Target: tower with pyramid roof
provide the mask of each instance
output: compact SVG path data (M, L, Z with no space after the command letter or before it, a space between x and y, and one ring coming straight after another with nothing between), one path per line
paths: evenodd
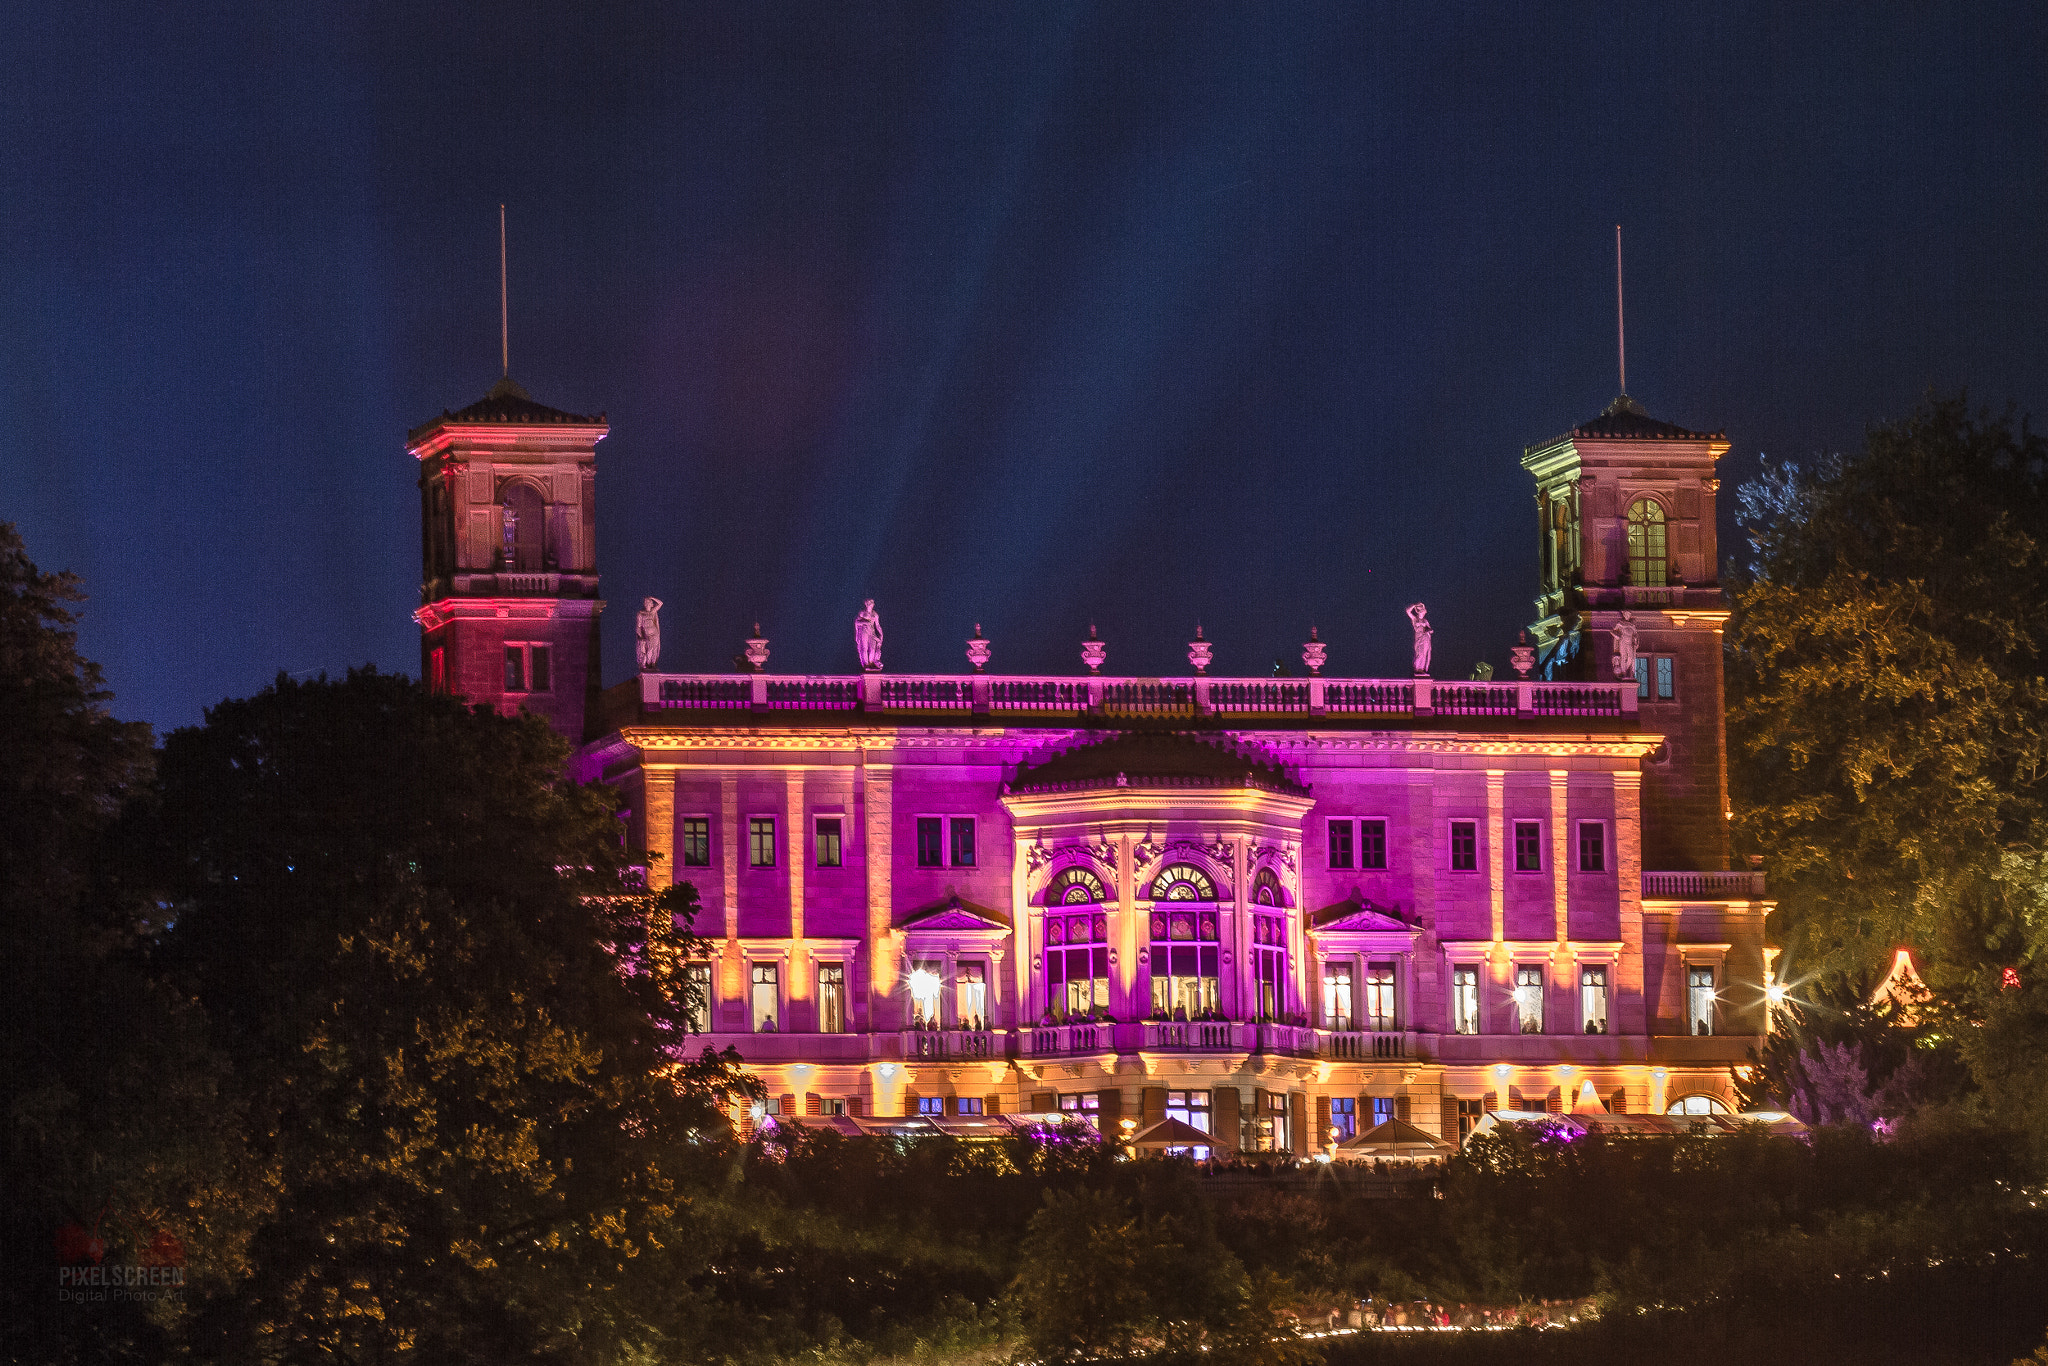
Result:
M423 519L421 603L414 614L422 629L422 675L433 688L512 714L523 710L543 717L573 742L581 741L599 682L599 579L595 549L595 448L608 432L606 417L568 413L536 402L508 376L475 404L431 420L409 434L406 448L417 462Z

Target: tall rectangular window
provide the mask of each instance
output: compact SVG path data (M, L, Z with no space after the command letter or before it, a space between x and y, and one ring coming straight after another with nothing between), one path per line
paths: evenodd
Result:
M1100 1118L1100 1093L1071 1093L1058 1096L1058 1106L1063 1120L1077 1120L1099 1128Z
M1479 1033L1479 971L1477 965L1455 965L1453 969L1452 997L1453 1032L1462 1035L1475 1035Z
M1539 822L1516 822L1514 828L1515 852L1515 866L1517 871L1526 872L1541 871L1541 838L1542 828Z
M817 818L815 825L815 850L816 866L823 868L836 868L842 866L842 823L840 817Z
M1638 656L1634 663L1634 671L1639 699L1647 699L1650 695L1650 658L1645 656Z
M1396 1098L1389 1096L1376 1096L1370 1098L1372 1128L1390 1122L1397 1117L1397 1109Z
M438 646L431 649L429 667L429 687L433 693L444 694L448 691L445 647Z
M1387 822L1382 819L1370 819L1359 822L1359 868L1367 870L1384 870L1387 866Z
M984 1100L980 1097L956 1097L956 1114L965 1117L981 1116L984 1112Z
M1590 1035L1603 1035L1607 1033L1608 1011L1608 986L1607 967L1599 965L1584 965L1580 971L1580 1014L1583 1020L1583 1032Z
M845 969L842 963L823 963L818 966L818 1029L826 1034L846 1031Z
M945 1112L945 1097L918 1097L918 1111L919 1115L936 1116L943 1116Z
M538 693L551 693L551 649L545 645L532 645L529 651L529 690Z
M757 868L767 868L775 866L776 858L775 821L773 817L750 817L749 822L750 852L750 866Z
M1716 1032L1715 1007L1716 1003L1715 972L1711 966L1693 966L1688 969L1688 1032L1694 1035L1711 1035Z
M1477 871L1476 836L1476 822L1457 821L1450 824L1450 868L1454 871Z
M1605 826L1599 822L1581 822L1578 829L1579 861L1579 872L1605 872Z
M1338 1031L1353 1030L1355 1021L1353 967L1349 962L1329 962L1324 965L1323 980L1323 1019L1325 1028Z
M1350 820L1330 820L1328 824L1328 841L1329 867L1333 869L1352 869L1354 861L1353 838L1354 825Z
M1341 1143L1355 1136L1357 1119L1356 1100L1352 1097L1333 1097L1330 1101L1330 1137L1334 1142Z
M526 691L525 680L525 653L521 646L512 645L505 647L504 691L509 693Z
M1366 977L1366 1016L1367 1028L1374 1031L1391 1031L1397 1028L1397 987L1396 964L1391 961L1377 961L1369 964Z
M684 866L697 867L707 867L710 863L709 822L708 817L684 817L680 823L681 862Z
M1167 1118L1179 1120L1207 1134L1213 1134L1211 1102L1211 1093L1205 1090L1195 1091L1170 1091L1166 1095L1165 1114Z
M1484 1101L1459 1099L1457 1103L1458 1140L1461 1145L1470 1135L1484 1115Z
M956 965L956 1018L960 1029L983 1030L988 1027L987 969L982 961L962 961Z
M1517 1015L1519 1032L1523 1034L1541 1034L1544 1029L1544 970L1540 965L1522 964L1515 967L1515 983L1513 997Z
M754 1032L773 1033L778 1031L779 997L779 970L775 963L755 963L751 970L751 1002Z
M699 1033L708 1032L710 1028L712 1000L712 972L709 964L691 964L685 970L685 1005L689 1030Z
M1287 1102L1288 1098L1284 1093L1261 1093L1263 1103L1259 1106L1257 1136L1261 1150L1273 1152L1287 1152L1292 1150L1291 1131Z
M1656 695L1659 700L1673 700L1675 692L1675 660L1668 656L1660 656L1655 658Z
M914 963L909 979L914 1025L921 1028L936 1029L940 1024L940 1005L943 980L943 963L937 960L922 960Z
M918 817L917 822L917 863L919 867L943 867L943 821L937 817Z
M950 819L951 853L951 864L957 867L973 867L976 863L976 839L975 822L972 817L955 817Z

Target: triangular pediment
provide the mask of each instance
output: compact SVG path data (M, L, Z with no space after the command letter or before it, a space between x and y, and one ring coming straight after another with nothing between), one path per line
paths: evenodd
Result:
M993 908L982 907L954 895L941 903L912 910L899 921L899 928L907 930L1006 931L1010 928L1007 918Z
M1318 909L1311 917L1311 928L1318 932L1407 932L1415 928L1394 915L1393 908L1378 908L1368 900L1351 899Z

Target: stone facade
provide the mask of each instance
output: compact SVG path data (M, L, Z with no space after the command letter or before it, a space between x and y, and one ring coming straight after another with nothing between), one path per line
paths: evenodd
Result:
M1726 442L1616 410L1524 456L1538 483L1542 531L1537 678L1513 681L1057 677L853 671L837 676L640 673L561 726L586 740L576 775L621 786L652 885L693 884L707 941L705 1044L736 1047L783 1113L867 1115L1069 1112L1115 1129L1173 1114L1213 1133L1217 1147L1319 1152L1340 1134L1395 1115L1455 1140L1487 1110L1585 1105L1659 1113L1691 1096L1728 1102L1728 1075L1765 1027L1762 877L1728 870L1711 470ZM438 605L421 622L481 652L497 648L493 615L462 622ZM1640 674L1616 679L1608 642L1624 610L1636 628ZM1631 554L1630 508L1648 498L1666 515L1655 568L1638 507ZM423 480L454 480L442 447L422 447Z

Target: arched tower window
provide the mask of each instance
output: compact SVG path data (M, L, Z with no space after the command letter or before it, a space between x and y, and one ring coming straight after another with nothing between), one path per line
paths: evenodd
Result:
M1151 894L1154 901L1214 902L1216 897L1213 881L1198 868L1187 864L1177 864L1164 869L1154 881Z
M1253 902L1261 906L1281 907L1286 904L1284 894L1277 877L1270 867L1260 870L1253 883Z
M1105 890L1101 881L1085 868L1071 867L1057 874L1047 888L1044 902L1048 906L1099 904L1105 897Z
M538 491L526 482L515 482L506 486L503 493L504 541L503 547L506 569L524 572L538 572L544 568L545 538L545 506Z
M1629 565L1629 583L1634 586L1661 587L1667 584L1667 537L1665 512L1660 503L1650 498L1641 498L1630 504L1627 513L1627 541Z

